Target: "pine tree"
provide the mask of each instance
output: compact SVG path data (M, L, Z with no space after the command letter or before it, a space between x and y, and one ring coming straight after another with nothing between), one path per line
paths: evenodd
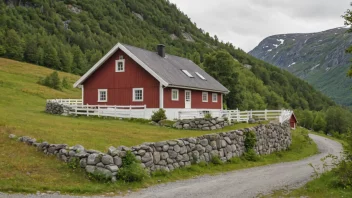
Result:
M44 64L48 67L52 68L57 69L59 68L60 60L59 62L58 54L56 50L53 46L49 45L47 45L44 51Z

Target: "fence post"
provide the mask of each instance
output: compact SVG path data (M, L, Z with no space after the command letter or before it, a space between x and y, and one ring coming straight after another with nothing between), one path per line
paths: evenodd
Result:
M130 116L128 117L132 118L132 106L130 104L129 108Z
M100 117L100 105L98 105L98 117Z
M267 109L265 109L265 120L267 120Z
M89 110L88 112L89 105L86 106L87 117L89 117Z
M236 111L237 113L237 122L240 122L240 110L239 112L238 107Z
M144 119L149 119L147 118L146 117L146 105L145 103L144 108L143 115Z

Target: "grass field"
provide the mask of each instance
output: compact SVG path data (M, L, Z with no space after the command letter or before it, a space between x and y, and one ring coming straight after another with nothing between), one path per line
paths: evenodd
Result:
M144 142L151 142L190 136L197 136L209 133L209 131L178 130L125 121L87 117L67 117L44 114L45 100L49 98L80 98L81 94L80 90L76 89L58 91L36 84L39 78L50 74L52 70L42 67L0 58L0 170L0 191L16 192L57 191L64 193L83 194L97 194L109 192L124 192L129 189L134 190L159 183L189 178L199 175L210 174L215 174L227 171L287 161L298 160L316 153L317 149L315 143L310 143L299 129L293 133L293 143L290 150L262 157L260 161L256 162L239 161L234 164L226 164L218 166L212 165L204 167L196 165L189 168L180 169L166 175L154 176L141 183L128 183L118 182L114 184L103 184L90 181L82 171L69 169L66 164L60 162L53 157L48 157L33 148L8 138L8 134L25 135L53 143L66 143L70 145L80 144L89 149L96 149L104 151L110 146L124 145L129 146L140 144ZM63 73L59 73L60 77L67 77L72 84L79 76ZM238 124L221 130L224 131L252 126L247 124Z

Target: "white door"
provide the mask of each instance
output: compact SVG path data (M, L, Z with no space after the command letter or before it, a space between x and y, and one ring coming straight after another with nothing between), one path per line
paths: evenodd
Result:
M190 109L191 107L191 91L187 90L185 92L185 108Z

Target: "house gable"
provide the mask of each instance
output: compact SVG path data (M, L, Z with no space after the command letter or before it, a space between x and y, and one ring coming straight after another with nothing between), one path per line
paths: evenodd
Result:
M83 82L84 90L84 104L88 104L125 105L147 105L148 108L159 108L159 92L160 82L156 79L123 51L122 50L118 50L113 54ZM143 101L133 101L133 89L137 88L143 88ZM98 89L107 89L107 102L98 102ZM123 57L125 63L124 72L116 72L116 60L120 60L121 56Z

